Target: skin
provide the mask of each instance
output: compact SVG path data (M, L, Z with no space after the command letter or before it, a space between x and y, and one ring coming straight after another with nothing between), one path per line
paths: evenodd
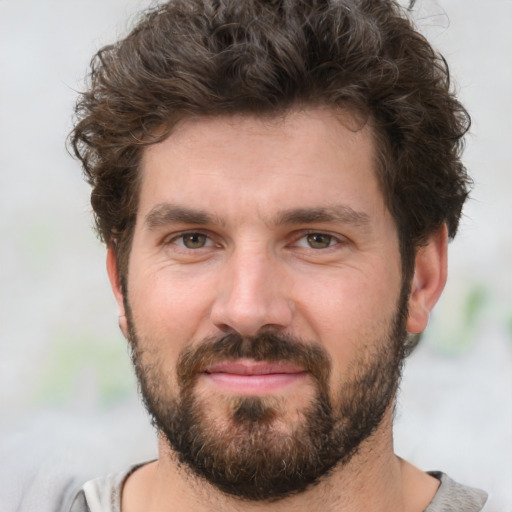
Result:
M238 116L191 119L180 123L166 140L143 150L140 199L129 264L127 293L135 324L145 349L168 370L170 390L176 386L175 366L180 352L190 344L229 331L251 336L268 326L323 346L332 359L331 388L353 369L361 344L371 346L381 340L393 317L402 282L396 227L383 199L375 173L371 127L351 131L352 117L321 108L291 111L285 117L273 119ZM428 505L439 482L395 456L392 446L392 404L381 425L346 466L337 469L318 485L305 492L271 504L243 502L232 499L178 467L176 459L162 439L159 444L159 460L135 472L124 485L122 511L155 510L201 511L206 510L323 510L421 511ZM252 394L282 397L286 407L278 427L288 431L314 391L308 377L249 383L248 378L214 379L202 374L197 383L198 392L211 406L212 423L224 421L223 396ZM422 332L446 281L446 229L442 226L417 253L409 303L407 330L412 333ZM110 248L107 260L108 272L120 310L120 326L126 334L125 310L114 253ZM187 248L183 233L200 233L189 240L205 242L203 247Z

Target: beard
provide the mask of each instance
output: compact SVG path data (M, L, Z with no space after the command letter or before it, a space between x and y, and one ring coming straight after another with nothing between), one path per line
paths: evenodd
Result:
M125 303L133 361L143 402L155 426L177 457L182 468L208 482L224 493L243 500L262 501L275 501L303 491L320 482L334 469L347 464L365 441L377 430L394 399L400 378L404 355L404 342L406 338L407 294L404 286L394 317L379 337L363 337L357 359L336 383L330 384L332 361L322 346L268 329L252 337L229 334L190 345L180 354L176 366L177 390L175 390L168 373L152 350L142 348L152 346L151 340L139 337L127 299ZM198 379L208 366L222 361L242 359L297 364L306 371L312 379L314 391L309 401L300 410L294 411L294 421L286 422L287 406L285 399L274 396L239 396L209 397L197 391Z

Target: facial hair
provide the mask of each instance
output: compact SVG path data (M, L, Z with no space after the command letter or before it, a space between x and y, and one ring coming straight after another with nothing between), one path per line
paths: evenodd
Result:
M265 330L255 336L245 337L233 333L192 344L181 353L176 366L178 392L174 391L166 370L155 355L141 347L152 347L151 341L139 337L127 299L125 303L133 361L143 401L156 427L176 455L183 468L205 480L224 493L240 499L254 501L276 501L305 490L317 484L335 468L348 464L361 445L378 428L396 393L404 356L403 349L406 333L407 301L403 292L395 316L379 339L363 339L357 359L337 383L330 384L332 362L323 346L272 330ZM314 398L299 411L298 419L284 431L276 426L287 410L285 400L272 396L229 397L221 404L205 399L196 389L197 380L206 367L218 362L243 358L298 365L311 375L315 389ZM222 405L228 410L223 421L214 421L211 410Z

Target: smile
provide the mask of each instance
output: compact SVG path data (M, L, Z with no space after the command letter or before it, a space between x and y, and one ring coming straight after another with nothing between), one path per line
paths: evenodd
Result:
M303 380L308 372L302 368L292 364L283 362L274 362L247 360L239 360L235 361L225 361L205 368L204 375L213 385L231 393L246 395L264 395L273 393Z

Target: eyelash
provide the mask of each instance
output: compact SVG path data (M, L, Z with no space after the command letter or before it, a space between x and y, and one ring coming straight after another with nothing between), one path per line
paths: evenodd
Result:
M311 230L303 233L298 237L296 239L293 245L297 246L298 242L304 239L307 239L307 237L315 235L316 236L329 238L329 243L326 247L320 248L316 248L312 247L306 242L310 247L302 247L302 248L311 250L316 251L324 251L343 243L343 237L334 235L333 234L320 231Z
M174 235L169 239L165 241L165 245L169 245L174 244L180 249L186 251L192 251L214 246L215 244L210 234L197 230L191 231L185 231ZM186 247L184 240L186 236L192 236L194 235L198 235L206 238L206 245L196 248ZM181 240L181 244L177 242Z
M292 247L300 247L307 250L320 251L324 251L336 246L344 243L343 238L329 233L311 230L312 231L303 232L295 238L292 244L289 245ZM211 247L220 244L216 244L209 233L193 230L195 231L186 231L176 234L165 242L166 245L173 244L183 251L194 251ZM327 247L312 247L309 241L305 242L308 246L302 246L298 244L301 240L314 235L320 237L325 237L329 239ZM186 246L184 240L188 235L190 237L194 235L204 237L205 237L205 245L196 248ZM177 242L181 240L181 244Z

